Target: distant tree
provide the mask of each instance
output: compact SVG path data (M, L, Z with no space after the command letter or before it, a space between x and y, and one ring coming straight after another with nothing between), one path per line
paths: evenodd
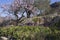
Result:
M35 0L35 6L40 10L40 14L44 14L43 15L48 12L49 12L50 8L49 4L50 6L50 0Z
M51 13L53 13L60 14L60 2L56 2L50 5L51 9Z

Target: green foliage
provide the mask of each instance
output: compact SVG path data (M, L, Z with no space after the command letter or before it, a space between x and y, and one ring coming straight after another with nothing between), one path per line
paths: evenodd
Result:
M37 18L33 18L32 21L36 23L37 22L41 22L42 18L36 17Z
M51 27L51 28L59 30L60 30L60 21L53 23ZM54 27L55 28L53 28L53 27Z
M56 30L53 31L49 27L40 27L40 26L34 26L32 27L32 26L16 26L16 27L3 27L3 28L0 28L0 36L4 36L9 38L9 37L12 38L13 40L44 40L45 38L47 39L48 36L51 39L50 37L53 37L53 36L56 37L56 40L57 38L60 37L60 34L57 34L60 33L60 31ZM58 35L59 35L59 36ZM54 38L53 39L54 39ZM59 38L60 39L60 38Z
M33 21L36 22L38 21L38 18L34 18Z

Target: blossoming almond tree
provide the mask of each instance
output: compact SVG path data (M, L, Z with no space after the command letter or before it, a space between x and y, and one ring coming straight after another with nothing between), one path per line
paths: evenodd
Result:
M37 15L37 10L40 10L40 13L42 13L45 12L49 6L48 5L49 5L49 0L14 0L14 2L13 3L11 3L11 5L8 6L8 8L4 9L7 10L10 13L16 16L15 17L16 17L16 25L18 25L19 20L23 17L23 15L26 12L27 15L27 18L30 18L30 16L32 14L36 16ZM21 17L19 19L18 14L21 14L22 13ZM4 7L5 8L5 7ZM7 9L8 9L8 10Z

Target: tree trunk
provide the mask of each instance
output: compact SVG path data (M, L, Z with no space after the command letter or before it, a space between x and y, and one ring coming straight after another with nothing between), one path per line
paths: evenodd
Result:
M16 20L16 25L15 26L19 25L18 24L18 15L15 15L17 19Z
M32 11L27 9L26 7L25 10L26 14L27 12L27 18L30 18L30 15Z
M27 18L30 18L31 13L30 9L27 13Z
M19 19L17 14L14 15L17 17L16 21L16 25L17 27L20 20L21 19L25 16L23 16L24 12L20 18Z

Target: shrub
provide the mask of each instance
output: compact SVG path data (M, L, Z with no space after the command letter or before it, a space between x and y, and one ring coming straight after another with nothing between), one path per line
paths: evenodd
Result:
M10 38L8 39L17 40L43 40L47 39L48 36L50 39L50 35L52 38L53 36L57 38L56 36L60 37L60 36L59 36L56 34L60 32L55 30L53 33L49 27L45 27L35 26L34 27L30 26L23 26L19 27L21 26L17 26L15 27L6 27L0 28L0 36L4 36ZM59 35L60 35L60 34L59 33ZM54 39L54 38L53 37L53 39Z

